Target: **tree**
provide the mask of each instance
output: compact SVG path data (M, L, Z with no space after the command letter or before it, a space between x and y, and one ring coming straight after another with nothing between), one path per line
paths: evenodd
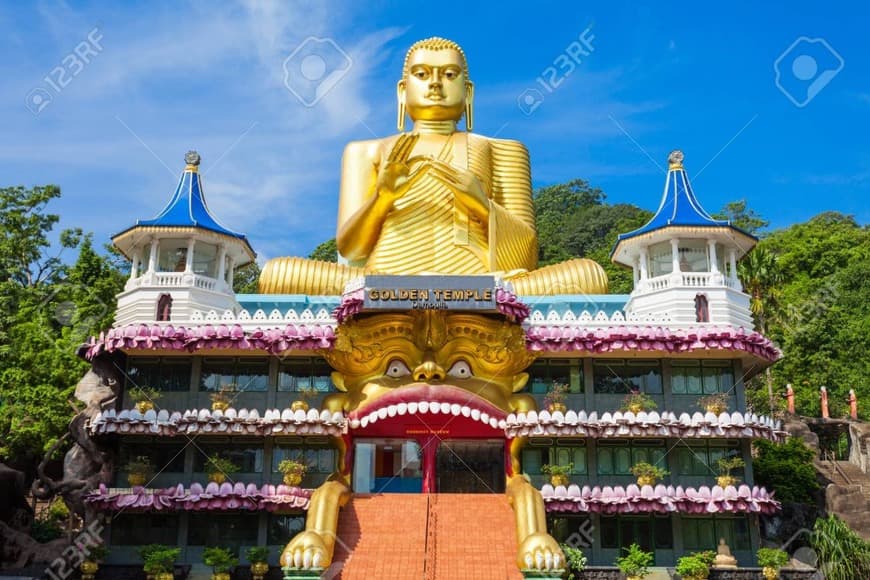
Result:
M93 250L91 236L82 234L81 230L61 231L57 252L50 252L49 233L60 218L45 211L46 203L60 195L59 187L47 186L27 189L18 187L0 189L0 227L5 233L0 245L0 298L4 306L0 313L0 354L4 363L0 368L0 459L31 472L47 448L64 432L73 413L72 400L73 389L88 365L75 356L76 347L93 334L110 325L113 316L115 294L123 288L123 275L107 257L98 254ZM78 250L78 258L72 266L62 260L64 250Z
M236 294L254 294L259 292L258 286L258 282L261 270L258 264L255 261L234 270L233 289Z
M319 260L329 262L337 262L338 252L335 237L319 244L308 257L311 259Z
M747 207L747 203L745 199L728 202L719 212L713 215L713 218L729 220L735 227L739 228L748 233L756 236L763 235L764 228L768 227L770 222L752 209Z
M816 478L816 472L813 462L815 455L814 451L805 445L801 439L796 437L790 437L783 445L760 439L754 443L756 455L753 461L753 471L756 483L776 492L778 501L811 504L815 503L814 493L820 488Z

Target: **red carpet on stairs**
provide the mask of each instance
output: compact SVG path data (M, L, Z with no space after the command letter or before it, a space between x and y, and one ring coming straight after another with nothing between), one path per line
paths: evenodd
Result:
M328 577L344 580L510 580L523 578L515 564L517 545L513 512L503 494L381 494L355 496L341 512L338 529L338 539L333 567Z

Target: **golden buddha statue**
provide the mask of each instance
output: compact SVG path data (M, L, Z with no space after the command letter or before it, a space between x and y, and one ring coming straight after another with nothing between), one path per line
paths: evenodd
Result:
M366 274L437 274L458 275L495 274L511 282L519 295L548 295L564 293L607 293L607 277L600 265L588 259L576 259L536 270L538 251L528 152L520 142L473 135L473 90L464 53L456 43L438 37L415 42L406 55L402 78L397 85L399 134L387 138L348 143L343 155L336 243L347 265L292 257L267 261L259 280L261 293L341 294L347 281ZM415 122L411 133L404 131L406 113ZM464 113L467 132L456 129Z

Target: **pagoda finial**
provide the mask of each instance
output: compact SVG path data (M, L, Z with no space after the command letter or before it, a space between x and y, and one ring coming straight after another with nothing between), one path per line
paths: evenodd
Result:
M668 158L669 166L669 170L683 169L683 163L684 155L681 150L675 149L669 154Z
M200 163L201 158L197 151L191 150L186 153L184 158L187 165L185 169L187 171L198 171L198 167Z

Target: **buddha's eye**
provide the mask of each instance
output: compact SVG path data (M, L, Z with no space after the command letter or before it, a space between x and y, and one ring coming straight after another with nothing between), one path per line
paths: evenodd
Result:
M473 374L470 365L465 360L459 360L452 365L447 374L452 377L457 378L468 378L474 375Z
M392 359L389 363L385 374L389 377L394 378L399 378L411 375L410 374L410 371L407 365L402 361L398 359Z
M456 78L457 77L457 73L456 72L452 70L447 70L449 71L446 71L444 76L448 79L452 80Z
M424 69L420 68L422 69L417 69L411 73L415 76L415 77L421 80L425 80L428 76L428 72Z

